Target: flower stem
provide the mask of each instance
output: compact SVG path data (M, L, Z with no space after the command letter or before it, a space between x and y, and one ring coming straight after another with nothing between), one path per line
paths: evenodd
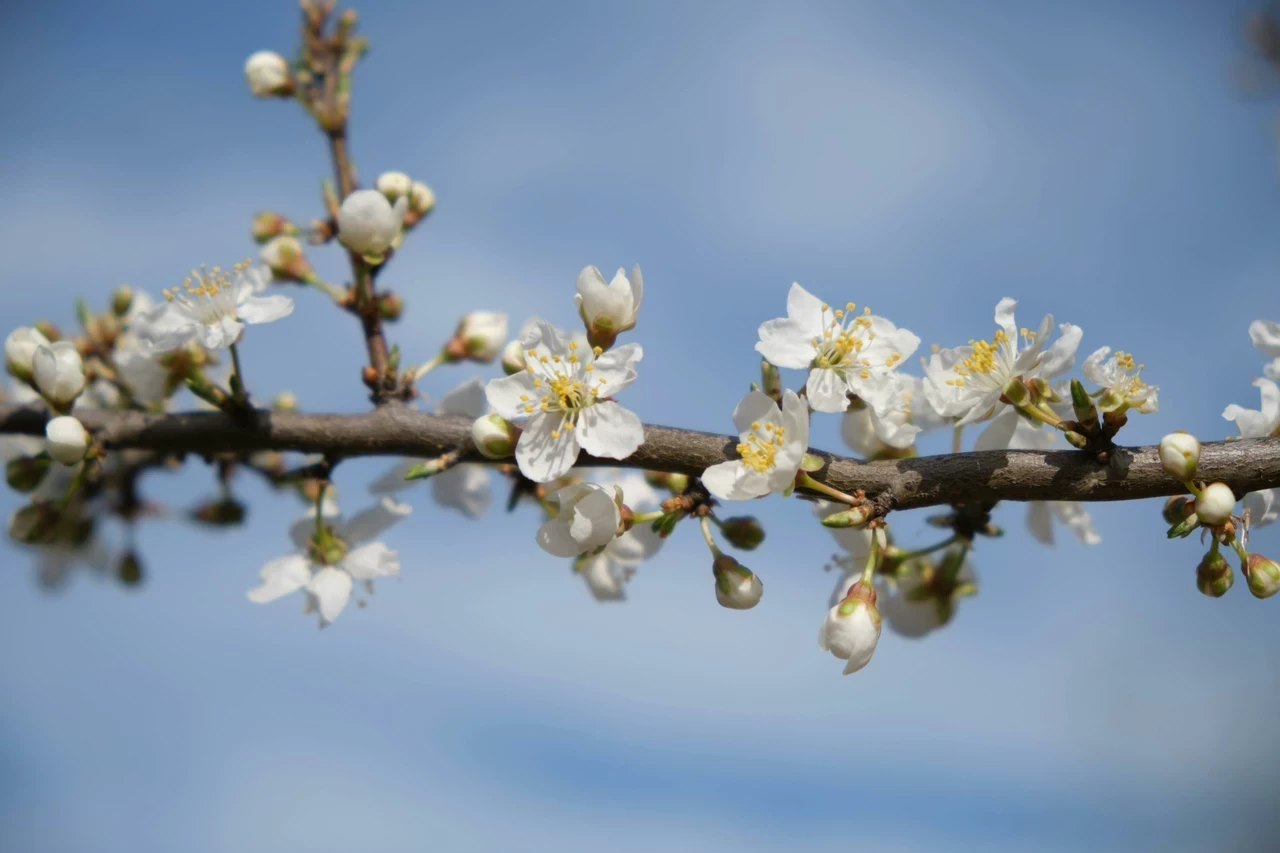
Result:
M662 510L656 510L645 513L633 513L632 520L633 525L655 521L667 514Z
M81 462L70 484L66 493L58 503L59 509L65 511L70 505L73 499L86 481L89 462L90 461L86 460Z
M704 516L700 520L701 529L705 540L712 553L717 557L721 555L721 551L716 544L712 535L708 518Z
M340 304L344 303L347 297L347 292L340 287L313 276L305 280L305 283L313 287L326 293L336 303Z
M328 487L327 483L322 482L319 486L315 504L315 518L316 540L320 541L324 534L324 529L322 509L326 492Z
M232 389L234 399L241 403L247 403L247 393L236 342L230 345L230 351L233 367L233 376L234 380Z
M952 443L952 453L957 454L961 452L963 427L962 425L957 425L953 428Z
M960 537L956 534L946 539L931 546L910 551L898 552L893 555L898 559L904 561L927 555L947 547L957 541Z
M852 506L859 503L858 499L812 478L807 472L800 471L797 478L797 485L820 493Z
M428 373L445 362L445 354L443 350L418 368L414 375L415 382L422 379Z
M861 582L868 585L873 582L874 574L880 558L881 550L877 544L873 543L869 551L868 558L861 577Z
M1059 428L1063 428L1061 418L1052 412L1033 404L1026 404L1015 408L1018 412L1032 419L1053 427Z

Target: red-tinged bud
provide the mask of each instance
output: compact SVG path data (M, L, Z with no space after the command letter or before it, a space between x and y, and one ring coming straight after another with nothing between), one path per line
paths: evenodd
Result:
M1197 586L1202 593L1211 597L1221 597L1230 589L1234 581L1234 574L1230 565L1221 554L1214 552L1206 553L1196 570Z
M1249 554L1244 567L1244 571L1250 591L1256 597L1262 599L1268 598L1280 590L1280 564L1257 553Z

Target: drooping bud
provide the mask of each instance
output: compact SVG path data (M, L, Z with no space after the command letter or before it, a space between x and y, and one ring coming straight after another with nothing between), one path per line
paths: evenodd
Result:
M348 249L367 258L380 258L396 239L401 227L407 200L398 201L394 207L381 192L374 190L355 190L343 200L337 216L338 238Z
M821 524L829 528L843 529L848 528L862 528L871 517L872 510L870 505L863 504L826 516L821 520Z
M881 617L876 605L877 594L873 586L859 581L849 588L844 598L827 612L820 630L818 643L821 650L830 652L839 659L848 661L843 673L847 675L862 669L870 661L877 646L881 631Z
M1199 441L1192 435L1184 431L1177 431L1164 436L1159 443L1159 457L1164 471L1181 482L1188 482L1194 477L1200 454L1201 447Z
M233 498L228 497L203 503L191 510L190 516L194 521L215 527L234 526L241 524L246 516L246 509L244 505Z
M291 77L287 61L277 53L270 51L258 51L249 56L245 64L244 71L251 93L258 97L284 96L292 93L295 84Z
M1243 568L1250 591L1255 597L1262 599L1268 598L1280 590L1280 564L1257 553L1250 553Z
M1230 518L1235 507L1236 499L1230 488L1226 484L1218 482L1207 485L1201 494L1195 501L1195 512L1203 522L1214 525L1221 524Z
M375 182L376 189L383 194L393 205L399 198L410 195L413 183L410 177L403 172L395 171L388 171L379 175Z
M728 542L735 547L744 550L752 550L760 545L765 539L765 530L758 520L751 516L741 516L727 519L722 522L720 526L721 531Z
M142 583L144 576L143 568L140 559L135 551L129 550L121 557L116 569L116 576L124 586L135 587Z
M442 349L447 361L454 362L468 359L486 364L493 360L503 348L507 332L507 314L484 311L476 311L466 315L461 319L453 337Z
M717 602L723 607L740 610L751 609L759 603L763 593L763 584L754 573L729 555L718 554L713 561L713 574L715 578L716 596Z
M1213 597L1221 597L1234 583L1234 574L1230 565L1221 554L1212 551L1207 553L1198 566L1196 572L1197 587L1203 594Z
M761 360L761 391L780 404L782 397L782 382L778 368L766 359Z
M9 487L21 493L29 493L39 486L46 475L51 465L51 461L42 455L30 457L22 456L9 460L6 464L5 480Z
M32 382L34 355L39 348L50 344L49 339L37 329L26 327L18 327L6 337L4 348L6 368L10 374L25 382Z
M46 450L52 458L65 465L73 465L83 460L88 447L89 437L81 422L73 416L61 416L51 419L46 425Z
M36 387L49 403L61 411L67 411L84 388L86 380L83 362L74 344L68 341L59 341L46 346L42 346L37 349L32 361L32 372Z
M122 318L127 315L133 304L134 294L132 288L126 285L121 285L114 290L111 300L111 310L114 316L118 318Z
M472 423L471 434L473 443L482 456L491 459L506 459L512 456L521 431L513 424L496 414L491 414L477 419Z
M296 225L280 214L272 211L261 211L255 214L252 223L252 236L255 242L261 244L281 235L296 236L300 233Z
M260 251L260 260L269 267L275 279L282 281L311 281L314 277L314 270L305 256L302 244L294 237L287 235L280 235L269 240Z
M1177 525L1196 511L1193 498L1187 495L1175 495L1167 499L1162 512L1164 520L1171 525Z
M527 365L524 349L520 341L513 339L506 344L502 351L501 365L506 375L513 375L525 370Z

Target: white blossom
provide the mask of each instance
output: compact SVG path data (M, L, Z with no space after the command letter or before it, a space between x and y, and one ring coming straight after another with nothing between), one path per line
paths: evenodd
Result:
M634 266L628 275L620 267L611 282L606 283L599 270L593 265L588 265L577 276L575 301L580 315L589 330L611 342L614 335L635 328L643 296L643 281L639 265Z
M314 513L308 513L295 522L289 532L299 552L268 561L260 571L260 585L248 591L247 597L254 603L265 603L301 589L307 597L306 612L318 612L321 628L332 623L348 603L355 580L371 584L376 577L397 576L400 570L399 554L374 538L411 513L411 507L384 498L380 503L345 521L322 510L330 553L322 553L313 537L316 522Z
M1087 378L1102 389L1097 406L1103 413L1131 407L1142 414L1154 413L1158 408L1158 386L1148 385L1141 380L1140 375L1144 365L1136 364L1131 354L1119 351L1112 354L1109 346L1103 346L1094 351L1084 362L1082 370Z
M787 302L788 317L768 321L759 327L759 339L755 349L776 366L809 370L806 386L807 403L816 411L843 412L848 406L848 393L856 394L882 417L891 413L894 393L894 374L901 363L915 351L920 342L917 336L885 319L871 314L868 307L859 315L853 302L834 309L809 293L797 283L792 283Z
M59 341L37 349L32 362L32 371L36 387L45 398L55 405L65 407L70 405L83 390L86 382L83 361L74 344L68 341Z
M1060 337L1045 350L1053 325L1052 315L1046 315L1036 333L1016 327L1014 311L1016 301L1007 297L1000 300L994 313L998 328L991 342L976 340L965 346L935 351L926 365L925 392L934 408L941 416L958 419L958 424L965 425L999 414L1008 406L1000 400L1010 380L1026 380L1039 377L1049 379L1061 374L1072 366L1082 333L1079 327L1069 324L1059 325ZM1018 343L1020 337L1026 344L1020 349Z
M337 216L338 238L348 249L365 256L379 256L391 246L399 234L408 200L402 197L393 205L381 191L369 189L354 191L343 200Z
M193 272L180 287L165 291L166 302L151 309L140 324L139 335L143 345L155 352L166 352L182 347L194 339L207 349L225 349L237 342L245 324L257 324L275 321L291 313L294 307L292 299L281 295L261 296L270 281L267 271L241 262L227 272L218 267Z
M277 53L263 50L254 53L246 60L244 71L250 90L256 97L267 97L288 91L291 84L288 65L285 59Z
M656 554L664 540L646 523L640 523L610 541L599 553L582 555L575 563L575 570L583 579L593 597L599 601L625 600L625 587L641 563ZM610 486L615 485L623 490L625 504L634 511L641 512L656 509L660 502L658 495L642 476L633 472L606 477L601 485Z
M792 485L808 445L809 425L808 409L794 392L787 388L783 395L781 408L766 394L756 391L749 392L739 403L733 414L733 420L741 439L736 449L741 459L715 464L702 474L702 482L712 494L725 500L742 500L783 492Z
M525 341L526 371L490 381L485 389L490 406L500 415L513 422L523 421L523 430L516 447L516 459L522 474L537 482L548 482L566 474L573 467L581 449L597 457L622 459L632 454L643 441L643 427L638 417L609 398L626 388L636 377L635 365L644 355L639 344L630 343L600 354L579 345L544 321L537 321Z
M539 528L535 537L540 547L552 555L562 557L575 557L602 548L616 537L622 517L613 490L591 483L573 483L552 493L548 499L556 514Z
M482 362L492 361L503 348L508 328L508 316L504 313L484 311L476 311L463 316L455 332L454 340L458 342L461 351L460 355Z
M1259 410L1250 410L1234 404L1227 406L1223 413L1224 418L1235 422L1240 432L1240 438L1257 438L1280 435L1280 388L1273 379L1259 378L1252 383L1260 390L1261 401ZM1241 498L1242 508L1249 512L1251 528L1264 527L1273 522L1280 513L1280 489L1269 489L1248 493ZM1249 329L1256 345L1266 353L1271 354L1269 347L1274 347L1280 355L1280 324L1256 321Z
M857 453L867 458L888 455L911 448L920 433L941 427L943 420L933 409L922 390L922 379L900 373L893 376L893 389L886 415L881 415L872 407L858 403L851 404L843 417L841 434L847 445Z
M843 599L828 611L820 628L818 643L820 650L830 652L837 658L848 662L844 670L845 675L859 671L869 663L875 651L881 632L881 616L875 605L875 592L870 592L870 599L854 596Z
M874 533L865 527L855 528L836 528L824 526L847 556L837 558L837 568L841 569L841 575L836 582L829 599L829 607L834 606L846 596L851 585L859 580L870 554ZM813 514L819 521L832 514L847 508L847 506L824 500L818 500L811 503Z
M24 380L30 379L33 369L33 361L36 351L43 346L47 346L51 343L39 330L28 327L19 327L11 332L5 339L4 349L6 368L15 376Z
M65 465L74 465L82 461L88 448L89 436L80 421L71 416L60 416L51 419L46 425L46 435L45 448L52 458Z
M416 216L420 218L431 212L436 204L436 196L429 186L424 183L415 181L412 185L409 195L409 209Z
M880 614L893 632L903 637L916 639L942 627L953 613L958 596L956 592L941 598L936 595L930 595L930 581L937 576L914 572L903 576L891 595L883 596L878 601ZM953 586L958 589L976 584L976 577L966 556L955 577ZM943 571L942 567L934 566L929 571L935 573Z
M1274 360L1264 366L1264 375L1270 379L1280 381L1280 323L1274 321L1256 320L1249 326L1249 333L1252 343L1264 354Z

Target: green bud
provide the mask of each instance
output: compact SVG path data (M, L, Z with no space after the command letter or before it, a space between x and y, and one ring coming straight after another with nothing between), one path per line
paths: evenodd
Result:
M510 458L514 453L521 431L511 423L497 414L492 414L476 419L473 423L471 429L472 442L481 455L494 460Z
M6 481L10 488L21 493L28 493L34 490L43 480L51 465L51 461L45 454L33 457L20 457L10 460L6 465Z
M1097 429L1098 424L1098 412L1096 407L1082 383L1077 379L1072 379L1070 385L1071 396L1074 415L1078 423L1087 430Z
M729 543L735 547L744 550L752 550L760 545L765 539L765 530L756 518L749 516L728 518L720 525L721 531Z
M1178 525L1194 511L1194 499L1188 495L1176 495L1169 497L1166 501L1162 511L1164 521L1173 526Z
M425 461L416 465L409 469L404 478L407 481L428 478L445 470L449 467L448 462L444 457L437 457L437 458Z
M1244 571L1250 591L1254 596L1260 599L1268 598L1280 590L1280 564L1259 554L1249 554L1244 566Z
M1074 431L1064 431L1064 437L1068 443L1078 449L1084 449L1088 443L1088 439L1079 433Z
M1208 552L1198 566L1196 572L1197 586L1202 593L1215 598L1223 595L1232 587L1234 580L1234 574L1230 565L1220 553Z
M10 518L8 530L10 537L16 541L24 544L33 545L48 543L53 537L62 519L62 515L52 504L40 503L33 503L18 509Z
M128 313L133 303L134 295L132 288L126 285L122 285L113 292L111 302L111 309L113 314L118 318L123 317Z
M823 526L840 529L847 528L860 528L866 525L871 516L871 508L867 505L862 505L829 515L823 518L821 522Z
M782 384L779 369L765 358L761 363L761 391L780 403L782 395Z
M191 510L190 517L196 522L216 527L235 526L242 523L246 514L246 509L244 505L232 498L225 498L220 500L207 502Z

